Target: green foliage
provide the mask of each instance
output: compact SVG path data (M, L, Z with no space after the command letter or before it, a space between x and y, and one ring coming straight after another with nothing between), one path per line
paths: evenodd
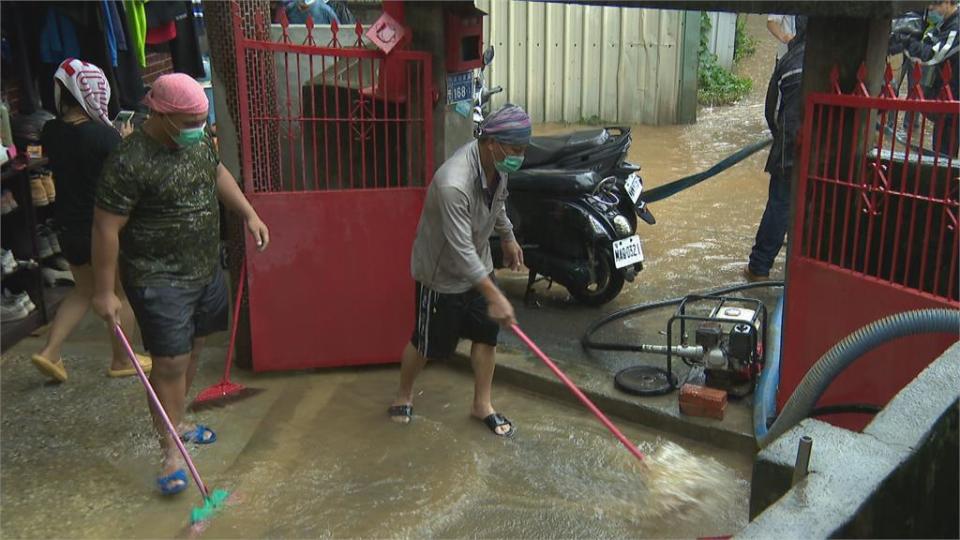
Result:
M593 115L589 117L581 117L579 124L584 125L594 126L598 126L604 123L598 115Z
M739 77L718 64L717 56L709 51L709 38L712 27L709 17L705 12L701 12L700 42L699 47L698 92L698 104L710 106L731 104L743 98L752 89L752 82L749 78Z
M755 38L747 34L745 29L746 23L746 17L742 15L737 17L736 24L734 51L734 62L738 63L742 60L753 55L756 51L757 42Z

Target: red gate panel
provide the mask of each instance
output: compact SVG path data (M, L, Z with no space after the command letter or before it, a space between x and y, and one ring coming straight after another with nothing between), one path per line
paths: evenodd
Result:
M262 254L248 252L250 319L255 370L281 370L390 362L396 360L413 327L413 283L410 277L410 253L424 192L418 189L387 190L265 194L255 197L255 208L273 232L270 249Z
M936 307L958 308L958 178L960 174L956 155L957 129L934 130L934 124L951 118L955 127L960 106L945 88L939 99L925 100L915 87L907 99L897 98L890 85L892 76L888 66L882 95L869 97L863 79L866 70L861 68L854 94L841 95L834 70L834 92L809 95L805 111L791 248L788 260L779 402L782 407L811 366L830 348L853 331L884 316L908 310ZM882 406L957 338L957 333L906 338L884 345L862 358L832 383L819 405L870 404ZM861 429L871 418L863 415L838 415L824 419L852 429ZM901 127L905 115L917 116L919 127L898 140L890 126Z
M259 254L248 238L246 247L253 368L258 371L355 365L396 361L413 327L413 282L410 276L410 252L427 185L433 173L431 56L424 52L394 49L388 57L364 43L361 25L343 32L336 26L289 25L281 9L279 25L243 21L236 3L234 13L244 188L250 200L271 231L271 249ZM349 34L351 46L341 42Z

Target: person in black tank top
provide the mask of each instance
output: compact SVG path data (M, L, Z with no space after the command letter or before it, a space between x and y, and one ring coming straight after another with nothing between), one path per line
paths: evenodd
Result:
M43 349L32 357L33 364L48 377L61 383L68 379L61 355L61 346L90 308L94 289L91 262L91 234L96 188L106 158L121 141L121 135L107 119L104 104L109 101L109 86L99 67L74 59L68 59L62 63L55 75L53 83L57 87L59 117L45 124L41 136L41 142L55 178L58 196L55 211L60 246L75 279L75 285L58 309ZM113 352L108 374L113 377L135 375L124 350L109 331ZM119 284L117 293L123 301L121 326L132 331L136 324L133 313ZM149 357L142 356L139 362L148 372L152 366ZM132 128L124 125L123 132L128 135Z

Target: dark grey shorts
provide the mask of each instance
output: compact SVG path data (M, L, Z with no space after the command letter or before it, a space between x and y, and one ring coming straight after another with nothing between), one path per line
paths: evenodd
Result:
M154 356L172 357L191 353L194 338L205 337L213 333L226 330L228 323L228 294L223 274L218 265L215 277L207 286L195 288L157 287L124 287L142 334L145 348Z

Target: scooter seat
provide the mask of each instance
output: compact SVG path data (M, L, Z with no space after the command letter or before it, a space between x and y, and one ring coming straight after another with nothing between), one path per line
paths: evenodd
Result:
M609 131L602 129L585 130L561 135L532 137L525 153L524 166L533 168L556 161L569 154L605 144L610 138Z
M601 180L601 176L591 170L582 170L578 171L550 169L525 169L509 174L508 187L510 192L533 192L556 195L587 193L593 190Z

